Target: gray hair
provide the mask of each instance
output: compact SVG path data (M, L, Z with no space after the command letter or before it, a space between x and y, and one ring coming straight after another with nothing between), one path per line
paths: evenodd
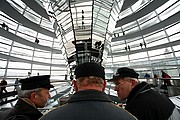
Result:
M136 78L126 77L122 79L127 80L134 80L138 82L139 80Z
M140 83L139 79L136 78L126 77L122 79L125 80L133 80L137 82L138 85Z
M29 98L32 93L35 92L38 94L42 89L40 88L36 88L38 89L25 90L20 90L18 93L19 98Z

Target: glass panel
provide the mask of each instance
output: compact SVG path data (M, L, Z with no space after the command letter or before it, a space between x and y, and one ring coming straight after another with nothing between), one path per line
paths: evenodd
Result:
M35 42L35 38L32 36L27 35L23 33L17 32L17 35L26 40L33 42ZM25 41L24 40L24 42L25 42Z
M161 18L159 19L164 20L176 13L180 11L179 8L180 2L177 3L169 8L158 16Z
M175 52L175 56L178 57L180 57L180 52Z
M146 22L140 25L141 30L142 30L156 24L159 23L159 19L156 17L151 19L150 19Z
M19 34L29 35L28 36L36 37L37 33L37 32L24 26L19 26L18 29L19 32L22 32L20 33ZM19 35L20 36L22 35ZM33 42L34 42L34 41L33 40ZM17 34L17 35L18 35L18 34Z
M28 19L33 22L37 24L39 24L41 20L40 18L32 14L28 11L25 11L23 15Z
M178 35L178 31L180 35L180 26L179 28L180 24L180 23L178 23L166 29L166 31L169 36L174 34L177 33Z
M130 59L131 60L141 58L143 58L147 57L147 52L142 52L138 53L129 55Z
M19 4L20 2L23 7L24 7L23 3L19 0L16 0L16 1L15 3L14 0L13 1L11 0L7 0L10 4L10 5L16 9L19 13L23 13L23 8L21 8L21 6L19 6L16 2L18 2Z
M51 63L51 53L40 51L36 51L34 52L34 56L33 60L35 61L47 63Z
M48 70L49 69L42 71L44 70L32 70L31 76L37 76L38 72L40 76L41 75L50 75L50 69Z
M19 77L23 77L21 76L26 77L28 76L28 74L29 70L26 70L22 69L24 70L12 69L8 69L7 72L7 76L14 76L18 78Z
M152 56L164 54L172 51L171 50L171 49L166 48L162 48L162 49L153 50L148 52L150 57L151 56ZM164 55L166 56L167 55L168 57L168 54Z
M23 48L17 47L13 47L11 52L11 56L12 56L25 59L28 60L32 60L32 56L33 52L30 50Z
M5 68L7 64L7 63L6 59L2 59L2 61L0 58L0 68ZM3 74L4 74L4 73L3 72Z
M0 69L0 76L4 76L5 72L5 69Z
M141 24L156 16L155 12L152 12L146 15L141 18L138 19L139 24Z
M115 62L126 61L127 60L128 62L128 56L121 56L117 57L119 56L114 56L113 58L113 62Z

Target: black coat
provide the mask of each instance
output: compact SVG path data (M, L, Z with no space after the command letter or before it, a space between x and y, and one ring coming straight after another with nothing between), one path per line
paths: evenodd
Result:
M64 105L59 107L56 109L51 111L47 114L42 117L41 120L137 120L133 116L123 109L118 107L111 103L111 101L107 95L103 92L94 90L86 90L84 91L80 91L74 94L70 99L67 104Z
M161 95L155 91L150 88L149 84L145 83L147 82L143 82L134 87L133 89L130 93L127 99L126 105L125 109L129 111L131 113L139 119L137 120L167 120L171 115L175 107L175 106L170 100L168 97Z
M35 108L29 104L24 101L20 99L19 99L14 107L8 110L1 112L0 113L0 120L38 120L43 114Z

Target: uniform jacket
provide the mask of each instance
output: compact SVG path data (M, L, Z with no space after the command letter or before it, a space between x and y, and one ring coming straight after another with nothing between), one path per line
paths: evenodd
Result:
M161 95L155 91L150 88L149 84L145 83L147 82L143 82L137 85L137 86L133 88L128 97L127 100L125 109L129 111L131 113L139 119L137 120L167 120L171 115L175 107L175 105L165 96Z
M43 114L40 112L35 108L29 104L24 101L20 99L19 99L14 107L8 110L1 112L0 113L0 120L38 120Z
M42 117L41 120L137 120L133 116L123 109L118 107L111 103L111 101L107 95L103 92L94 90L86 90L84 91L80 91L76 93L69 99L68 103L64 105L59 107L56 109L51 111L47 114Z

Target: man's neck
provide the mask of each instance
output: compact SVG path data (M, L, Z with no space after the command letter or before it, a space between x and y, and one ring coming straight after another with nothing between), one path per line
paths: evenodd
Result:
M102 88L101 87L93 86L80 86L82 87L78 88L78 91L87 90L95 90L102 91Z
M36 105L28 98L19 98L22 100L34 107L36 108Z

